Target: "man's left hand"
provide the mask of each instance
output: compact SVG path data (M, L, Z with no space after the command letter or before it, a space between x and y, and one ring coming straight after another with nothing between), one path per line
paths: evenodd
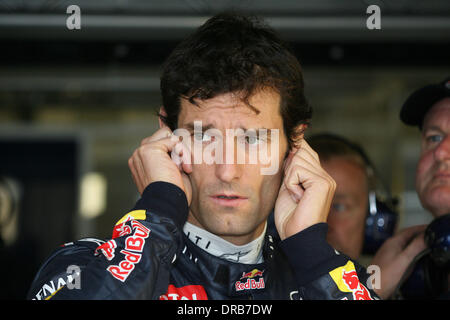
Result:
M309 146L307 142L303 139L298 147L292 149L284 163L284 177L275 206L275 225L282 240L295 234L315 224L322 222L326 222L336 187L336 183L331 177L322 167L317 153Z

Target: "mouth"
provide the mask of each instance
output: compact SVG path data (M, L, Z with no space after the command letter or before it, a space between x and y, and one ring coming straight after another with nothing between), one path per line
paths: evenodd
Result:
M450 177L450 173L448 172L438 172L434 174L434 178L441 179L449 179Z
M217 195L213 197L221 199L225 199L229 200L243 198L239 196L230 195L232 196L222 195Z
M239 206L249 198L234 194L217 194L210 197L212 198L212 199L216 204L226 206Z

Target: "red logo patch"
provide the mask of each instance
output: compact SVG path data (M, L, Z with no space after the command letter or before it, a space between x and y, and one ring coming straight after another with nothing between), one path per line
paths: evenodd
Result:
M368 290L365 286L361 284L358 278L356 271L353 270L348 272L344 271L343 274L343 281L352 292L354 300L373 300Z
M133 230L133 234L127 236L125 240L125 249L120 251L124 256L124 259L117 265L110 265L105 269L110 272L113 277L123 282L125 281L130 274L135 268L135 265L139 263L141 259L141 255L146 241L150 233L150 229L149 229L136 220L131 220L130 224ZM107 251L103 248L99 247L108 259L111 260L114 256L114 251L117 246L115 240L111 240L115 246L110 250L114 250L111 252Z
M199 285L190 285L178 288L173 285L169 285L168 290L166 294L160 296L160 300L209 300L203 286Z
M109 240L109 241L105 243L98 247L97 248L94 253L98 254L99 249L109 261L113 259L115 256L115 248L117 248L117 244L116 244L115 240Z
M240 280L235 282L235 287L236 291L248 290L257 289L263 289L265 288L265 284L263 276L264 270L253 269L252 271L248 272L244 272L241 277ZM258 281L254 278L259 278L259 280Z

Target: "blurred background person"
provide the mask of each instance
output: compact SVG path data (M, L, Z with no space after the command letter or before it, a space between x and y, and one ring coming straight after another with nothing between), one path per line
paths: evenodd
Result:
M380 267L380 274L383 281L375 290L381 298L386 299L390 297L405 272L414 259L417 253L424 249L423 238L419 238L412 243L408 242L416 235L424 231L425 226L415 226L407 228L393 237L398 223L398 216L396 208L396 199L392 197L380 180L373 165L368 156L361 146L341 136L327 133L314 135L307 139L311 146L319 155L321 163L324 168L336 182L337 186L327 222L329 226L327 240L337 250L357 260L365 266L376 265ZM393 249L398 247L405 248L403 252Z
M323 167L333 178L336 182L337 186L328 218L328 231L327 240L334 248L354 259L359 259L363 248L365 225L368 210L369 188L369 174L366 167L365 161L344 139L334 135L327 134L313 136L307 139L311 146L319 155L320 160Z
M37 259L36 254L36 245L34 244L32 235L21 232L20 225L21 218L20 211L22 205L22 187L20 182L17 178L10 176L4 176L0 174L0 272L4 276L1 282L0 300L7 299L23 299L23 293L28 290L30 282L33 278L32 274L38 268L40 263Z
M450 77L441 82L425 86L413 92L404 103L400 113L400 119L407 125L419 127L421 135L421 150L415 173L416 191L422 205L435 219L430 225L420 225L411 227L401 232L384 243L372 262L379 265L384 271L381 278L381 284L385 289L385 296L395 294L403 298L417 299L430 298L444 298L449 299L450 241Z
M383 242L394 233L397 221L397 214L395 210L396 201L390 194L377 176L375 168L368 156L361 146L339 135L325 133L311 136L307 139L313 149L318 153L322 165L338 184L333 200L328 218L329 231L327 239L334 248L365 265L370 261L371 257Z
M416 190L423 207L435 217L450 213L450 76L439 84L431 84L415 91L411 95L406 101L402 108L400 115L402 121L408 125L416 126L420 129L421 137L421 152L416 171Z

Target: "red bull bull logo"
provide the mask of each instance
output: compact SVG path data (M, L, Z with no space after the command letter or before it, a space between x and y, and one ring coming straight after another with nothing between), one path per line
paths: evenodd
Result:
M343 281L352 292L354 300L372 300L372 298L368 290L365 286L361 284L358 278L356 271L345 272L344 270L343 275Z
M262 271L261 271L257 269L253 269L252 271L246 273L246 272L243 273L240 279L245 279L259 277L263 275L264 270Z
M235 287L236 291L248 290L255 289L261 289L265 288L264 278L262 277L263 275L264 270L253 269L252 271L248 272L244 272L239 280L235 283ZM255 278L256 278L259 277L259 278L258 282ZM245 282L241 280L246 280Z
M351 293L354 300L373 300L368 289L360 282L356 271L353 262L349 261L345 266L339 267L333 270L329 274L333 279L339 290L343 292L347 292Z

